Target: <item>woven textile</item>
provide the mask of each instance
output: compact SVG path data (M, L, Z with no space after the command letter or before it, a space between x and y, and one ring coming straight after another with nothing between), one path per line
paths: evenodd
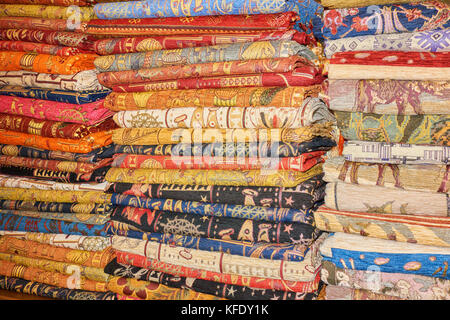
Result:
M54 181L39 180L20 176L13 176L0 174L0 187L15 188L35 189L48 190L62 190L85 191L103 191L107 188L107 183L80 183L76 184L72 183L62 183Z
M8 41L0 40L0 51L24 52L42 54L54 55L63 57L77 55L85 52L76 48L60 46L48 44L28 42L16 41Z
M5 290L14 291L20 293L29 294L63 300L117 300L116 294L112 292L99 292L75 289L71 289L54 286L38 282L30 281L15 277L9 277L0 275L0 288Z
M2 3L7 4L37 4L46 5L65 6L69 6L73 5L82 6L90 6L96 3L98 1L94 0L2 0Z
M181 251L176 247L154 242L128 238L114 235L112 239L114 249L144 256L151 259L156 259L160 261L187 267L209 271L247 276L262 276L267 278L291 281L312 281L315 277L315 271L320 265L320 258L315 250L308 250L304 260L299 262L262 259L239 256L225 253L212 252L194 249L185 249ZM318 242L316 241L313 246Z
M394 33L420 31L448 28L450 26L449 15L449 8L447 4L440 1L433 0L416 3L411 3L382 5L376 4L357 8L324 10L323 15L323 20L316 16L313 21L313 31L315 36L320 39L337 39L342 38L385 33L389 34Z
M221 44L213 46L199 47L168 50L158 50L147 52L143 52L120 54L104 56L99 56L95 59L94 64L98 71L102 72L115 71L134 70L174 65L194 64L212 62L224 62L240 60L262 59L273 58L281 58L296 55L302 56L309 60L317 59L317 57L309 48L294 41L274 40L276 41L262 41L227 44Z
M450 221L449 217L419 216L408 216L399 214L355 212L331 209L322 205L313 213L317 228L329 232L342 232L376 238L418 244L445 247L450 247L450 239L449 235Z
M450 81L423 81L385 80L330 80L328 87L328 94L330 109L338 111L355 112L361 112L381 114L413 115L422 114L450 114L448 106L450 102Z
M31 4L27 5L11 4L0 4L0 16L14 16L31 17L51 19L76 19L79 21L87 21L95 17L94 11L92 7L77 7L76 11L73 7L56 6L48 5L39 5Z
M82 214L86 215L87 214L93 215L100 214L108 214L112 213L113 208L111 204L85 203L82 204L78 203L50 202L35 201L9 200L4 199L0 201L0 208L10 210L16 210L40 212L56 212L61 213Z
M248 15L236 14L221 15L217 12L214 16L202 14L185 18L181 18L170 16L163 16L156 19L149 17L140 17L141 19L133 19L116 17L108 20L98 16L101 19L92 19L83 27L83 31L89 34L113 36L122 35L147 35L208 34L216 34L227 33L240 35L240 34L261 32L268 31L283 31L291 29L300 17L294 12L286 12Z
M409 3L412 1L408 0L321 0L320 2L322 6L326 7L327 8L343 8L362 7L372 5L391 4L398 3L396 4L405 3ZM425 0L423 0L417 0L414 2L421 2Z
M249 87L205 89L172 90L137 92L112 92L104 99L104 106L113 111L151 109L162 109L188 107L239 107L243 108L248 107L282 107L301 108L308 97L318 97L321 90L321 85L316 85L301 87Z
M450 52L436 52L432 53L426 52L383 51L361 51L359 52L341 52L334 54L330 61L328 68L328 73L329 79L371 79L415 80L424 81L446 81L450 80L449 74L449 62Z
M380 142L395 143L401 143L425 145L449 146L449 136L450 120L448 115L406 115L372 114L357 112L346 112L336 111L334 113L337 120L337 124L344 139L349 140L356 140Z
M402 300L400 298L383 294L374 293L374 292L370 290L358 289L349 288L349 287L330 285L326 285L326 289L325 300L353 300L351 301L358 300Z
M205 203L238 205L249 206L257 206L273 208L292 208L305 210L313 207L318 200L323 198L324 185L323 174L319 174L291 188L251 186L242 187L236 186L205 185L153 184L111 183L106 192L149 198L182 200L187 201L196 201Z
M12 210L5 210L0 210L0 214L5 215L12 216L12 215L24 217L35 218L31 220L26 221L36 221L35 219L50 220L58 220L57 224L58 223L69 223L89 225L100 225L104 226L106 224L110 221L110 215L108 214L77 214L68 213L50 212L36 212L32 211ZM101 234L101 233L97 231L97 234Z
M265 107L261 106L253 107L183 107L177 108L121 111L115 114L114 119L118 126L132 128L221 128L225 129L230 128L252 128L256 129L265 128L296 128L313 124L326 122L334 120L334 116L330 113L326 104L321 100L317 98L305 98L301 107Z
M341 157L334 157L326 160L324 164L324 171L325 173L324 180L328 182L345 182L356 185L367 185L406 190L432 192L439 192L448 193L448 188L447 182L448 178L449 165L412 165L380 164L362 163L346 161Z
M176 276L171 275L167 273L141 268L126 264L118 263L117 260L113 260L105 267L105 271L115 276L160 283L173 288L190 288L195 291L233 300L266 300L270 299L285 300L314 300L317 296L316 292L308 293L297 293L279 290L270 289L260 290L246 286L232 285L217 282L209 280Z
M421 145L402 144L364 141L345 141L342 153L343 156L346 160L356 162L379 163L404 164L448 164L450 161L450 147Z
M15 71L24 70L42 73L71 75L81 71L95 69L94 61L97 55L93 54L78 54L76 55L63 57L54 55L30 53L24 52L2 51L4 52L0 52L0 67L2 71Z
M450 285L450 281L438 278L400 273L393 273L377 272L374 270L367 271L338 268L333 264L328 261L323 261L323 268L321 272L323 281L333 286L346 287L357 289L368 290L378 294L382 294L409 300L449 300L449 295L448 288Z
M377 270L381 272L396 273L402 273L414 275L420 275L445 279L449 279L449 275L447 272L448 259L450 252L450 248L446 247L432 246L406 243L389 240L379 239L352 234L342 233L338 232L331 235L324 241L320 249L324 261L329 261L341 268L360 270Z
M331 58L335 53L349 51L383 51L387 50L413 52L444 52L450 50L450 28L417 32L404 32L396 34L385 34L362 36L325 41L324 53L327 58Z
M96 70L91 70L81 71L73 75L63 75L57 74L39 73L31 71L19 70L21 71L0 71L0 83L3 85L12 85L16 86L29 87L75 91L95 91L108 89L99 83Z
M26 17L16 16L12 17L4 16L0 16L0 29L27 29L47 31L51 31L72 32L81 31L80 29L81 25L76 23L68 23L68 19L54 19L42 18Z

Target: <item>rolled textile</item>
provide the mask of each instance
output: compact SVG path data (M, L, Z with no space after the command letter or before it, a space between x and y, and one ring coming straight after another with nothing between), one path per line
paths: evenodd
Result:
M73 289L80 289L101 292L106 292L107 283L87 279L81 276L74 282L70 274L68 275L53 271L47 271L43 269L24 265L4 260L0 260L0 274L4 276L14 276L31 281L35 281L57 286Z
M412 1L408 0L321 0L320 2L323 7L336 9L337 8L344 8L363 7L371 5L379 5L392 4L409 3ZM415 0L416 3L424 1L425 0Z
M285 107L296 108L305 107L309 97L317 98L321 91L321 85L316 85L301 87L249 87L205 89L172 90L137 92L111 92L104 100L104 106L112 111L116 111L148 109L163 109L189 107L238 107L242 108L253 107L275 107L280 108ZM313 100L312 102L320 102L320 100Z
M148 209L142 208L121 206L114 209L111 215L111 220L116 221L130 225L142 232L166 234L204 238L223 240L233 240L247 242L276 243L274 244L291 243L298 244L309 247L319 235L320 231L309 224L297 222L276 222L228 217L206 216Z
M348 112L334 111L337 120L337 124L344 139L349 140L357 140L377 142L414 144L420 145L449 146L449 136L450 120L448 115L403 115L373 114L358 112Z
M95 69L94 61L98 55L90 53L84 53L71 56L62 57L53 55L23 52L3 51L0 54L0 67L2 71L12 71L27 70L42 73L71 75L81 71Z
M18 216L38 219L47 220L58 220L63 222L61 223L79 223L87 225L104 225L110 222L110 214L87 214L79 213L75 214L71 213L47 212L24 211L22 210L10 210L0 209L0 214L9 216ZM36 221L34 220L27 220L30 221Z
M378 294L383 294L409 300L448 300L450 294L444 288L449 287L449 280L431 277L398 273L375 272L374 270L367 271L339 268L328 261L324 261L322 271L322 280L329 284L336 286L362 289L371 291Z
M171 246L154 242L128 238L114 235L112 237L113 249L136 254L149 258L182 266L221 273L248 276L261 276L266 278L293 281L312 281L315 277L315 271L320 265L320 257L316 256L317 252L313 250L308 250L304 260L300 262L286 261L281 261L238 256L225 253L211 252L196 249L192 249L181 251L179 247Z
M338 232L332 234L325 240L320 248L323 260L331 262L340 268L350 268L356 270L376 270L380 272L395 273L400 273L426 276L444 279L449 279L449 274L447 273L448 257L450 253L450 248L407 243L361 236L359 235L343 233Z
M0 40L20 41L53 45L76 48L83 51L92 52L94 51L94 44L97 38L95 37L80 33L63 31L57 31L29 29L22 27L23 28L0 29Z
M432 53L426 52L383 51L382 51L361 51L357 52L341 52L334 54L330 61L328 68L328 73L329 79L357 79L355 80L368 79L372 80L377 79L409 80L427 81L446 81L450 80L450 68L448 62L450 58L450 52L436 52Z
M0 213L0 230L19 231L50 233L72 234L76 235L93 236L101 236L105 237L109 235L108 231L109 223L107 222L103 224L89 224L82 222L78 222L68 221L51 218L30 217L28 216L13 214Z
M325 206L320 206L314 213L314 218L318 229L328 232L342 232L376 238L418 244L445 247L450 247L450 238L449 234L450 222L450 217L421 216L417 216L371 212L372 213L360 212L356 212L331 209Z
M236 186L205 185L155 184L111 183L106 191L108 193L115 193L140 197L163 199L169 199L189 201L195 201L205 203L238 205L249 206L256 206L272 208L292 208L305 210L313 207L316 202L323 198L324 187L323 172L307 180L292 188L247 186L246 187Z
M49 19L72 19L78 21L88 21L91 19L95 18L94 11L92 7L70 7L49 5L31 4L24 5L16 4L0 4L0 16L12 16L31 17Z
M305 142L317 137L331 138L331 123L326 123L322 124L315 124L293 129L281 129L277 128L267 129L227 129L205 128L120 128L113 131L112 136L112 140L115 144L124 145L141 145L191 143L235 143L244 142L248 143L259 142Z
M113 119L118 126L126 128L219 128L223 129L234 128L250 128L254 129L271 128L296 128L311 125L315 123L320 123L334 121L334 117L324 102L318 98L306 97L300 107L268 107L260 106L238 107L177 107L165 109L152 109L120 111L114 114Z
M28 240L52 245L53 246L74 249L89 251L100 251L104 250L111 245L110 237L89 236L73 235L68 234L46 233L33 232L13 231L1 231L0 235L5 235L9 237L14 237L23 240Z
M81 54L86 52L81 50L77 48L61 46L48 44L38 43L19 41L10 41L0 40L0 51L12 51L34 53L39 54L43 54L54 55L62 57L71 56Z
M82 203L84 204L76 203L54 202L31 201L15 200L7 200L3 199L5 200L0 200L0 209L16 210L20 210L40 212L58 212L62 213L83 214L89 214L93 215L98 214L108 214L112 213L113 208L111 204L106 203L102 204L94 203Z
M294 12L286 12L246 15L237 12L234 14L222 15L222 12L216 12L212 15L197 14L188 18L180 18L172 16L162 16L155 19L154 17L140 17L143 19L123 18L118 17L106 20L97 15L98 19L92 19L83 26L84 33L90 34L111 36L153 35L220 34L222 33L239 34L263 32L285 31L291 29L299 18L298 14Z
M111 196L111 204L117 206L126 206L156 210L193 214L204 216L228 217L276 222L299 222L314 225L311 209L305 209L274 208L258 206L249 206L218 203L207 203L194 201L184 200L164 199L140 197L125 194L113 193ZM0 199L0 208L3 208L3 204Z
M304 172L292 172L288 170L275 170L271 169L263 170L243 170L239 171L235 170L188 170L166 169L135 169L115 168L111 167L106 174L105 179L110 182L143 183L163 184L202 185L246 186L271 186L294 187L318 174L322 173L322 164L318 164Z
M158 50L146 52L128 53L103 56L98 56L94 61L95 67L101 72L132 70L146 69L167 66L205 63L212 62L224 62L240 60L265 59L270 58L281 58L299 55L309 60L317 59L317 56L308 47L291 40L276 40L274 41L264 41L248 42L229 44L220 44L212 46L165 50Z
M114 293L109 291L105 292L101 292L73 289L64 288L56 286L52 286L47 284L23 279L15 277L9 277L0 275L0 288L5 290L14 291L19 293L28 294L63 300L117 300L117 295Z
M176 65L145 69L103 72L98 74L98 81L105 86L118 90L124 86L131 89L135 86L141 86L150 83L168 80L188 79L196 77L205 77L234 75L268 73L286 73L295 71L296 69L313 68L312 63L304 57L294 55L289 57L279 58L270 58L243 60L239 60L224 62L214 62L185 65Z
M319 69L312 67L307 67L302 70L299 68L292 72L279 74L271 73L224 76L213 77L191 78L157 82L140 84L114 86L112 90L116 92L143 92L148 91L171 90L200 89L208 88L213 89L235 87L259 87L263 86L272 87L297 86L310 86L315 84L322 83L324 79L321 74Z
M315 292L309 293L295 293L286 291L270 289L260 290L246 286L234 285L230 285L209 280L176 276L166 273L149 269L141 268L126 264L118 263L116 258L105 267L105 272L115 276L120 276L126 278L134 278L134 279L160 283L173 288L190 288L194 291L214 295L223 298L233 300L267 300L275 297L280 300L314 300L317 295Z
M402 164L436 164L440 165L450 163L450 147L406 144L363 141L351 140L353 141L345 141L342 155L346 160L354 162Z
M13 16L15 17L0 16L0 29L30 29L46 31L78 32L81 31L82 24L74 23L76 21L72 21L68 23L68 19L59 19L37 18L31 17Z
M373 6L370 5L357 8L324 10L323 17L315 17L313 20L313 34L320 40L341 39L339 38L371 35L384 33L388 34L405 32L422 31L448 28L450 25L448 5L444 2L431 0L430 1L381 5L377 4Z
M0 112L12 115L18 115L30 117L36 119L58 121L88 125L88 126L97 124L111 117L114 113L106 108L104 106L104 99L79 105L70 103L58 102L39 99L27 98L8 96L2 96L0 104Z
M450 50L450 28L444 29L436 29L424 31L409 32L405 32L394 34L384 34L360 36L325 41L324 52L325 56L329 59L336 53L350 51L385 51L390 50L394 51L419 52L444 52Z
M244 158L249 157L281 157L296 157L308 152L327 151L336 145L335 141L331 139L322 137L316 137L308 141L302 142L280 142L226 143L198 143L189 144L185 143L173 144L149 145L113 145L114 154L120 154L124 153L129 154L155 156L189 156L230 157L240 157ZM0 153L13 155L12 152L18 152L3 150L2 148L6 149L6 145L0 145Z
M31 98L50 101L75 104L82 104L91 103L99 100L103 100L110 92L107 88L106 90L86 91L72 91L56 89L38 88L26 88L19 86L4 85L0 85L0 95L5 96L21 97L26 98Z
M155 169L159 168L166 169L202 169L213 170L218 169L241 170L271 169L301 171L307 171L315 165L323 162L322 156L326 153L320 150L316 152L303 154L299 157L271 158L240 158L218 157L210 157L204 156L200 157L178 156L153 156L122 154L116 154L114 160L111 166L114 167L136 169ZM0 165L2 157L0 155Z
M62 190L57 192L50 190L26 189L0 187L0 199L11 200L37 201L50 202L59 202L82 203L90 204L91 203L97 203L101 204L106 203L110 203L110 195L100 191L70 191Z
M235 255L273 260L294 261L302 261L307 253L309 247L303 244L297 243L274 243L254 242L226 239L218 239L188 236L186 235L177 235L166 233L152 233L136 230L130 225L112 220L110 231L112 235L120 236L148 241L153 241L166 244L179 246L188 249L195 249L213 252L222 252Z
M356 289L342 286L330 285L327 284L325 288L326 291L325 296L325 300L404 300L397 297L383 294L375 293L372 290Z
M22 146L26 146L43 149L77 153L88 153L97 149L111 144L111 134L109 131L105 131L89 134L89 135L79 139L73 139L51 138L43 137L35 135L11 131L0 129L0 143L7 143Z
M241 34L226 33L202 34L197 33L188 35L184 34L177 35L149 36L142 35L131 37L129 33L119 38L113 38L99 39L94 42L94 51L100 55L105 55L149 51L167 49L180 49L188 47L210 46L221 44L228 44L240 42L271 41L269 40L293 40L304 45L310 45L316 43L313 38L304 32L300 32L296 30L286 30L282 31L265 31ZM136 34L139 34L139 26L132 31ZM88 25L86 32L90 32L92 26ZM128 24L128 29L133 28L135 24ZM112 38L118 34L111 34ZM144 27L142 32L146 32Z
M289 0L280 2L271 0L267 2L243 0L231 2L225 9L221 4L212 2L208 0L197 1L197 3L184 4L171 1L168 3L164 0L159 0L150 2L145 0L141 1L133 1L113 3L101 3L94 6L95 15L100 19L117 19L124 18L128 19L139 18L181 17L211 16L216 14L227 15L239 14L243 15L266 14L289 11L293 4L293 0Z
M97 71L93 69L89 70L81 71L72 75L63 75L57 74L39 73L31 71L22 70L18 71L0 71L0 84L5 85L51 89L65 90L70 91L88 91L107 90L107 88L100 84L97 78Z
M0 113L0 129L8 130L32 134L50 138L77 139L83 138L93 133L108 131L118 128L112 118L107 119L94 125L89 125L50 120L37 119L30 117L12 114Z
M0 236L0 252L12 254L17 254L31 258L43 259L47 259L60 262L72 263L89 267L104 268L114 257L114 250L110 247L100 251L88 251L59 247L53 246L48 244L36 242L37 241L23 240L8 236Z
M342 157L334 157L327 159L323 166L325 174L323 179L327 182L343 182L359 186L362 185L377 186L400 190L404 190L448 193L448 187L446 184L450 165L408 165L360 163L347 161ZM385 173L388 168L388 174ZM380 193L382 189L378 188Z
M107 283L107 289L118 294L146 300L226 300L213 295L197 292L186 287L178 288L173 288L162 284L149 281L138 280L133 278L112 276Z
M21 265L27 267L31 267L47 271L48 272L53 272L68 276L76 274L80 276L80 281L87 280L91 280L106 283L109 277L101 268L87 267L82 265L72 264L43 259L27 258L29 257L13 254L8 254L0 253L0 259L3 261L7 261ZM74 286L82 284L76 280ZM100 286L100 290L92 290L95 291L102 291Z
M432 81L410 80L387 80L330 80L328 84L327 92L329 100L330 109L337 111L354 112L362 112L380 114L413 115L419 114L450 114L448 106L450 102L450 81Z
M108 158L112 158L114 149L114 145L110 144L106 146L98 148L86 153L79 153L49 150L42 149L18 145L0 144L0 154L12 156L17 156L53 160L61 160L81 162L90 163L94 163L102 159Z

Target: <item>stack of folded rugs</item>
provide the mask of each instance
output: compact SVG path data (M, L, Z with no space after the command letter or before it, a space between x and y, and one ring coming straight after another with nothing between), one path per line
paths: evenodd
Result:
M325 42L325 55L330 59L328 91L329 107L334 111L343 139L342 156L327 159L324 165L325 178L327 182L325 202L314 214L317 228L331 233L320 248L323 259L322 280L327 283L326 299L395 299L418 300L449 299L450 220L448 195L450 104L450 36L449 5L439 1L420 1L413 3L402 1L328 1L324 12L322 25L315 25L315 35Z
M93 50L94 38L78 32L82 22L93 18L93 8L89 1L77 0L2 0L0 6L0 288L17 292L58 299L116 299L117 295L107 289L108 275L103 270L114 254L107 231L112 209L108 195L104 192L106 187L105 175L112 162L111 130L117 127L112 118L113 113L102 105L110 90L98 82L94 61L97 56Z
M120 128L113 130L114 158L106 177L113 210L110 229L115 257L104 269L109 275L108 290L117 293L119 299L285 299L315 299L319 296L321 259L318 249L324 238L313 223L313 212L323 201L325 186L322 167L324 153L334 147L331 122L335 120L320 96L325 72L320 45L305 32L299 30L298 20L316 10L317 6L298 7L300 15L293 11L295 1L233 1L222 7L215 1L199 1L188 3L158 0L95 4L94 10L97 17L84 24L83 33L104 38L95 42L95 52L100 55L94 60L100 83L113 91L105 98L104 106L115 113L113 119Z

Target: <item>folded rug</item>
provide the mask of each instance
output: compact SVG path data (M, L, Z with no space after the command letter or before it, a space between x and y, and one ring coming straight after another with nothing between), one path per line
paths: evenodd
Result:
M433 277L445 279L449 279L449 275L447 271L450 248L446 247L433 246L414 244L389 240L379 239L352 234L342 233L338 232L330 235L323 243L320 248L321 253L324 261L329 261L334 264L339 268L359 270L372 270L380 272L395 273L400 273Z
M77 48L61 46L41 43L28 42L20 41L10 41L0 40L0 50L2 51L23 52L39 54L45 54L58 56L62 57L66 57L81 54L86 52Z
M317 291L313 292L297 293L271 289L260 290L256 288L232 284L220 283L215 281L176 276L166 273L149 269L142 268L127 264L119 263L114 258L105 268L105 272L117 277L131 278L139 280L148 281L162 284L174 288L189 288L197 292L208 294L227 299L234 300L267 300L271 299L284 300L313 300L317 298Z
M450 147L408 144L392 143L379 142L361 141L351 140L353 141L345 141L342 153L343 156L346 160L355 162L378 163L403 164L435 164L440 165L450 163Z
M81 31L82 24L76 23L68 23L68 19L53 19L45 18L23 17L19 15L14 17L0 16L0 29L29 29L47 31L77 32Z
M448 62L450 58L450 52L433 52L435 53L423 52L389 51L361 51L357 52L341 52L334 54L330 61L328 68L328 75L329 79L368 79L372 80L377 79L381 79L431 81L446 81L450 80L450 68Z
M129 19L138 18L182 17L201 16L210 16L219 13L222 15L231 15L236 14L247 15L276 13L289 11L294 1L290 0L280 2L272 0L268 1L257 1L241 0L230 3L225 9L222 4L208 0L201 0L194 4L172 3L168 7L168 3L164 0L160 0L149 2L144 0L140 1L109 3L101 3L94 6L95 15L100 19L112 19L125 18Z
M180 247L172 246L151 241L146 241L134 239L112 235L113 249L132 253L152 259L156 259L162 262L166 262L180 266L228 274L248 276L257 276L266 278L293 281L313 281L315 277L315 272L320 266L320 258L315 250L308 250L304 260L299 262L262 259L233 255L225 253L212 252L194 249L188 249L180 250Z
M393 143L400 143L424 145L445 146L450 146L449 136L450 120L448 115L402 115L374 114L358 112L350 112L334 111L337 121L337 125L342 135L345 140L356 140Z
M284 107L299 108L303 107L308 97L318 97L322 89L320 84L310 86L290 87L248 87L204 89L170 90L138 92L111 92L104 100L104 106L112 111L136 110L145 109L162 109L188 107L208 107L238 107L242 108L251 107L273 107L280 108Z
M195 201L205 203L238 205L247 206L256 206L272 208L289 208L305 210L313 207L315 203L322 199L324 195L324 188L323 173L315 176L291 188L250 186L243 187L239 186L203 185L159 184L142 184L120 183L111 183L106 191L108 193L114 193L147 198L168 199L191 201Z
M54 286L43 283L27 280L15 277L9 277L0 275L0 288L6 290L18 292L18 293L34 295L55 299L66 300L117 300L117 295L114 293L109 291L105 292L99 292L75 289L71 289Z
M112 140L115 144L122 145L142 145L190 143L220 143L224 144L242 142L246 143L261 142L305 142L317 137L331 138L331 123L326 123L322 124L315 124L293 129L284 128L284 129L275 128L263 129L227 129L205 128L120 128L113 131L112 136Z
M243 142L229 143L196 143L190 144L186 143L170 144L146 145L113 145L114 154L129 154L155 156L195 156L199 157L203 156L216 157L240 157L244 158L249 157L270 157L275 158L292 157L296 157L308 152L323 151L327 151L336 146L336 142L331 139L323 137L316 137L308 141L302 142L257 142L247 143ZM0 153L11 155L19 153L16 151L9 151L7 145L0 145ZM4 152L2 148L5 148Z
M108 89L100 84L97 78L97 71L93 69L89 70L81 71L72 75L51 74L45 73L39 73L31 71L22 70L18 71L0 71L0 84L5 85L11 85L25 87L29 87L64 90L71 91L91 91L104 90Z
M87 214L79 213L75 214L71 213L49 212L40 212L32 211L14 210L0 209L0 214L7 216L17 216L31 218L35 218L32 220L27 220L32 222L39 218L41 222L42 221L50 221L55 220L62 223L72 223L88 225L104 225L110 222L110 214ZM98 232L99 236L101 234Z
M447 179L450 165L409 165L360 163L347 161L342 157L329 157L323 165L325 174L324 180L328 182L346 182L347 184L377 186L402 190L448 193ZM392 175L385 173L387 168ZM378 192L382 191L379 188ZM395 190L390 191L395 193Z
M91 19L83 28L83 32L89 34L112 36L155 35L218 34L225 33L241 35L247 33L283 31L291 29L299 18L296 12L282 12L274 13L264 12L264 14L255 13L251 15L246 15L242 14L242 7L239 12L229 13L225 16L221 14L225 11L210 12L210 14L198 14L198 9L190 13L188 18L180 18L170 15L156 16L148 15L150 7L155 4L147 2L144 15L139 17L132 17L116 16L107 18L97 15L98 19ZM130 5L123 2L122 3L106 4L115 6L122 5ZM97 12L102 9L97 8ZM137 11L133 11L134 16ZM165 7L168 3L163 4Z
M61 213L82 214L89 214L93 215L100 214L108 214L112 213L113 208L111 204L107 203L100 204L98 203L79 203L51 202L33 201L15 200L0 200L0 208L10 210L19 210L39 212L57 212Z
M237 107L177 107L165 109L156 109L138 110L120 111L115 114L113 119L118 126L132 128L221 128L225 129L230 128L252 128L256 129L265 128L296 128L310 125L316 123L321 123L330 121L334 121L334 117L324 102L317 98L306 97L301 107L267 107L261 106Z
M329 232L342 232L376 238L404 242L443 247L450 247L450 238L449 234L450 222L450 217L418 216L372 212L368 213L364 212L355 212L340 210L335 210L325 206L320 206L314 213L314 218L318 229Z
M324 52L327 58L331 58L336 53L350 51L385 51L390 50L395 51L418 52L445 52L450 50L450 28L444 29L436 29L425 31L407 32L403 32L395 34L383 34L360 36L325 41L325 45ZM404 1L409 3L409 0Z
M77 6L75 10L74 7L60 6L51 5L29 4L25 5L15 4L0 4L0 16L12 16L31 17L53 19L75 19L79 21L88 21L91 19L95 18L94 8L90 7L78 7Z
M350 37L379 34L384 33L388 34L406 32L421 31L439 29L444 29L450 27L449 12L449 8L446 3L439 1L432 0L430 1L382 5L378 2L374 5L369 5L357 8L324 10L323 17L315 17L313 20L313 31L315 36L320 40L327 39L338 39L346 37Z
M248 42L189 48L166 50L158 50L147 52L130 53L102 56L97 56L94 63L98 71L103 72L114 71L135 70L153 68L174 65L181 65L214 62L226 62L231 61L288 57L296 55L300 55L309 60L317 59L317 56L308 47L291 40L276 40L274 41L264 41Z
M306 33L295 30L251 32L237 35L227 31L210 34L199 34L200 30L198 30L192 34L149 36L142 35L133 37L127 32L123 38L108 38L96 40L94 44L94 50L97 54L102 55L150 51L166 49L180 49L190 47L210 46L221 44L228 44L240 42L270 41L273 40L293 40L304 45L310 45L315 43L314 39ZM133 24L127 24L127 30L133 28L133 34L147 33L145 28L139 28L139 25ZM101 20L92 20L87 24L86 33L91 33L94 28L93 23L97 22L102 24ZM109 24L109 27L117 28L119 26ZM117 36L117 33L109 35L112 37ZM100 33L104 29L100 29L95 32ZM162 29L154 32L164 32Z
M97 56L96 54L86 53L78 54L76 55L63 57L54 55L31 53L24 52L2 51L0 54L0 67L2 71L15 71L24 70L42 73L72 75L78 72L93 69L95 69L94 61Z
M155 233L166 234L223 240L235 240L245 242L249 245L254 242L269 243L291 243L309 247L321 232L310 224L298 222L276 222L257 220L228 217L211 216L146 209L142 208L120 206L122 207L116 207L111 215L111 220L131 225L139 231L150 233Z
M327 89L330 109L337 111L356 112L363 112L381 114L395 114L399 115L432 114L436 115L443 114L450 114L448 106L450 102L450 81L388 80L330 80Z

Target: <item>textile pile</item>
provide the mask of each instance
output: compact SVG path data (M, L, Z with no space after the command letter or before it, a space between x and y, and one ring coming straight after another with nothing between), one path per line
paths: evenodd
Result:
M93 3L88 0L1 0L0 6L0 288L18 292L59 299L115 300L117 295L107 289L108 274L103 269L111 261L114 253L108 233L109 219L112 209L106 187L105 175L112 162L112 130L117 127L112 118L113 112L103 106L106 96L112 91L98 82L94 61L97 56L93 46L96 38L80 32L81 23L94 18Z
M327 181L325 203L313 214L317 228L331 233L319 249L323 257L321 277L326 284L326 299L391 299L420 300L449 299L450 217L448 196L450 103L449 66L450 36L449 5L440 1L386 1L326 0L330 8L324 10L322 24L314 24L314 34L325 43L324 51L329 61L327 92L330 109L334 112L343 142L340 156L327 159L324 164L324 180Z
M232 1L227 8L218 7L218 2L204 1L183 5L179 2L158 0L96 4L93 9L97 17L84 24L83 33L101 37L94 45L98 57L94 60L100 83L113 91L105 98L104 106L114 113L113 119L120 128L113 130L114 157L106 178L113 208L110 230L115 257L104 269L110 276L107 285L109 290L118 294L118 299L252 299L316 299L321 291L319 246L324 239L313 223L313 212L323 200L325 186L322 167L324 154L336 145L331 130L335 119L320 96L326 69L321 47L299 20L315 13L317 6L291 1Z

